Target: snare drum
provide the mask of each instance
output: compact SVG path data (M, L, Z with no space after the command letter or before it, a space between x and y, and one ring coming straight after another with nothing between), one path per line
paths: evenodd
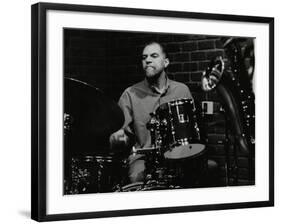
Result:
M198 144L199 139L200 139L198 126L196 120L195 108L193 100L185 98L183 99L176 100L160 105L155 114L156 118L159 122L156 141L156 145L158 145L164 150L164 154L165 158L172 159L178 159L190 157L202 152L205 148L205 146L201 144Z
M142 182L138 182L126 185L117 190L116 192L127 192L144 191L161 190L173 189L177 189L180 187L169 185L165 185L167 184L160 183L157 181L150 181L146 183Z

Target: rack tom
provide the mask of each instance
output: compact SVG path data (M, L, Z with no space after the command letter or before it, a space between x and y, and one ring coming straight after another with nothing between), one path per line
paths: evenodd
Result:
M199 130L196 119L195 108L194 103L192 99L183 98L166 103L159 106L155 113L155 116L158 121L157 136L155 139L156 143L154 143L164 149L164 156L169 159L178 159L190 157L194 156L200 153L205 149L204 145L197 143L200 139Z

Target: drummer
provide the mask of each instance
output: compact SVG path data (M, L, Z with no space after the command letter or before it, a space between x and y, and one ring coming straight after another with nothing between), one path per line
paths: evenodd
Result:
M110 136L110 140L111 146L123 144L126 145L133 141L136 148L142 148L151 147L151 140L150 133L146 126L150 119L151 118L150 113L155 111L158 106L173 100L184 98L192 98L191 92L185 84L171 80L167 77L166 70L170 63L167 53L163 45L154 41L146 44L142 52L142 65L144 72L144 80L129 87L124 91L120 98L118 103L124 113L125 121L122 128ZM144 177L145 163L143 155L137 154L138 155L132 154L129 157L129 177L131 182L143 181Z

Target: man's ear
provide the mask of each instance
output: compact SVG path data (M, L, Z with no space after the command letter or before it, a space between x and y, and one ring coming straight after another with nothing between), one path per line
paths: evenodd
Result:
M164 64L166 69L167 68L169 64L170 63L169 58L165 58Z

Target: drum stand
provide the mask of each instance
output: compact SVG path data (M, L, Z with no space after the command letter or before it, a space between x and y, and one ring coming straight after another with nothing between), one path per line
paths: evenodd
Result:
M234 174L234 180L232 185L237 185L238 183L238 175L237 156L237 152L236 139L234 136L233 153L233 161L231 161L230 148L230 140L229 135L230 137L230 132L229 128L230 122L226 115L225 111L224 113L225 117L225 154L226 158L225 165L225 182L226 186L230 186L231 184L231 174Z

